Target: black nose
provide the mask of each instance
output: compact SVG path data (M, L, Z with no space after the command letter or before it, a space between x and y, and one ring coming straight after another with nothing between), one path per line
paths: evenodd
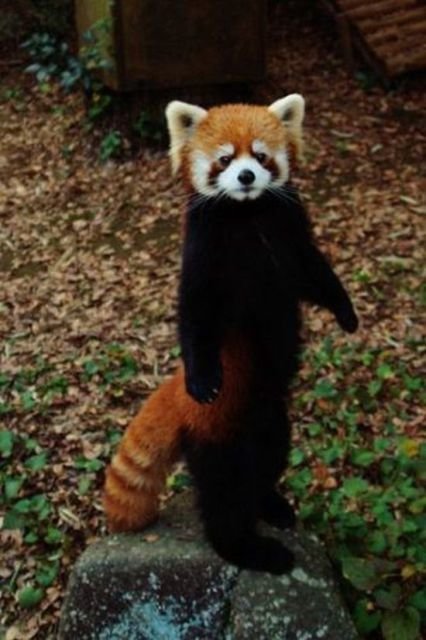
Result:
M243 169L238 176L238 180L244 185L247 186L251 184L255 181L256 176L255 175L252 170L247 169Z

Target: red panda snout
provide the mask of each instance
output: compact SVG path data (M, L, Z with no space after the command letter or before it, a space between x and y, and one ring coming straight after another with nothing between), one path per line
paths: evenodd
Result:
M289 178L289 165L285 148L279 150L274 154L268 151L266 145L257 144L253 143L249 152L235 154L232 144L225 144L210 153L204 150L195 149L192 153L190 164L190 177L193 188L199 193L208 197L226 196L239 201L256 199L265 191L282 186Z

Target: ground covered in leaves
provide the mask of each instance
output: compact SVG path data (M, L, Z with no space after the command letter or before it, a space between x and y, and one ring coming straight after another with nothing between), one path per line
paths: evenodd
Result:
M93 134L89 132L82 98L77 94L66 95L55 86L40 88L19 69L11 68L0 85L0 271L3 282L0 295L0 501L2 561L0 567L0 636L10 640L25 638L54 638L66 580L73 562L86 545L105 533L100 497L104 466L129 418L147 395L177 364L175 316L183 192L171 179L166 152L144 148L135 155L101 163ZM343 335L326 312L306 308L307 353L294 392L294 447L287 483L300 510L300 517L327 542L331 555L341 569L350 607L362 636L413 639L420 636L420 617L425 608L425 592L420 589L424 561L425 501L420 489L425 444L421 442L424 285L421 270L424 259L424 177L421 164L424 150L424 101L418 81L404 82L389 92L374 84L366 72L350 79L344 69L332 27L313 11L296 9L300 3L276 4L269 42L269 81L255 91L255 100L265 103L294 90L307 96L307 164L294 178L310 210L316 235L352 294L362 325L355 337ZM171 489L183 482L179 475Z

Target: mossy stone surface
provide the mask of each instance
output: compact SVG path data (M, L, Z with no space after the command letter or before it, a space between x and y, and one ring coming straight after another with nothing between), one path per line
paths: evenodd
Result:
M357 636L350 619L342 603L328 562L320 544L303 531L287 532L270 531L281 538L296 554L297 566L291 574L278 577L256 572L240 571L220 559L204 540L191 495L187 493L180 496L169 505L158 523L141 534L111 536L87 549L76 565L71 576L61 618L59 640L192 640L355 640Z

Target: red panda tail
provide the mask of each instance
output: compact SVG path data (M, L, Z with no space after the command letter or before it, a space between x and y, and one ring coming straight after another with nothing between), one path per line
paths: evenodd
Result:
M181 431L184 427L192 436L200 440L219 440L227 437L244 402L252 369L246 344L236 340L229 343L222 352L222 361L224 372L223 388L213 404L199 404L186 393L183 367L150 396L142 408L129 425L106 473L104 504L110 532L141 530L157 518L159 509L159 495L163 490L169 469L178 456Z
M177 375L164 384L150 396L145 404L129 425L116 453L107 469L104 496L104 507L107 515L108 527L112 532L141 530L157 518L159 509L159 494L163 491L168 472L178 453L178 444L181 419L172 401L177 383Z

